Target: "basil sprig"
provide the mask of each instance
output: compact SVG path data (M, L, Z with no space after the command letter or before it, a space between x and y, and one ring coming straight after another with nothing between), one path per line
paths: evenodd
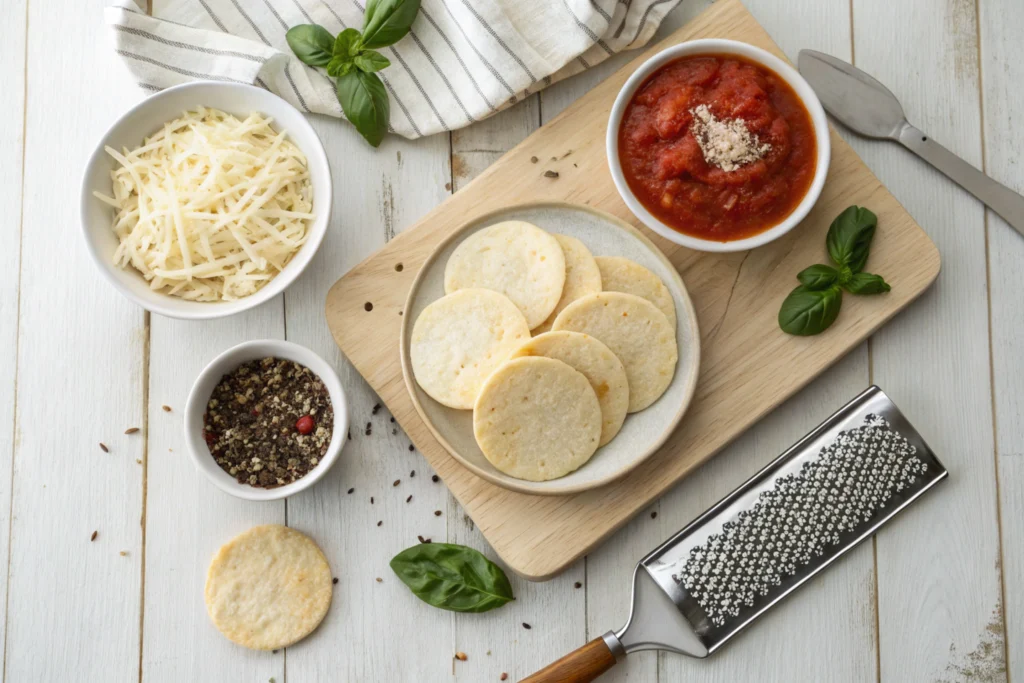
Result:
M390 61L376 50L396 43L408 33L418 13L421 0L367 0L363 29L347 28L335 37L323 27L313 24L296 25L286 33L287 43L298 58L309 66L326 68L329 77L336 78L336 94L346 117L370 145L378 147L388 129L390 110L387 92L377 72L390 66Z
M877 225L877 217L869 209L851 205L831 223L826 240L826 248L834 266L815 264L801 271L797 276L800 283L783 301L778 317L779 326L786 333L801 336L816 335L828 328L838 316L841 308L843 290L856 295L872 295L890 291L891 287L881 276L863 272L870 252L870 247Z
M422 543L403 550L391 560L390 565L395 574L423 601L433 606L452 611L478 613L500 607L514 599L510 583L502 569L474 549L462 545L439 543Z

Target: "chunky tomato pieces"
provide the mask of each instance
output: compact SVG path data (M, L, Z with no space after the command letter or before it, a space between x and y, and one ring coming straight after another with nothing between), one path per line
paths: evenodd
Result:
M682 233L717 241L740 240L771 228L789 215L805 196L815 172L817 150L813 126L807 110L791 87L771 70L734 56L709 55L677 59L658 70L638 89L626 109L619 131L619 153L624 175L634 194L654 216ZM719 119L741 119L760 144L771 146L761 158L728 172L708 163L692 131L693 110L703 103Z

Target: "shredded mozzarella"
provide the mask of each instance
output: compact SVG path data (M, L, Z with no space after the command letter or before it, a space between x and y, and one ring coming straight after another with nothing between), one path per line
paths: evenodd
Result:
M119 164L111 173L113 198L95 191L94 196L116 209L112 226L120 241L112 261L123 268L131 266L140 272L153 289L193 301L237 300L255 293L281 271L308 238L308 225L314 219L311 184L305 156L283 133L273 130L270 119L253 112L245 121L215 109L200 108L169 123L133 151L104 148Z

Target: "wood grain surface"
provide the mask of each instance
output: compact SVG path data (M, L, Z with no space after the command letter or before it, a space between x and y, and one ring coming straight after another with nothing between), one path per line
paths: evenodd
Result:
M518 573L535 581L550 578L607 536L655 498L846 353L926 289L939 272L939 257L935 246L839 136L832 134L832 163L823 195L802 226L767 247L745 253L714 255L685 250L647 232L680 271L697 308L702 335L702 370L696 396L681 427L658 454L619 483L577 496L545 499L504 491L469 474L443 451L414 413L402 383L397 351L399 318L409 284L420 265L438 242L472 217L501 206L541 199L560 199L599 207L636 224L613 188L604 157L604 131L610 105L621 84L643 59L670 44L711 35L742 40L783 54L737 0L723 0L608 79L489 168L480 177L341 279L328 294L326 311L329 326L340 348L386 403L504 561ZM795 284L795 272L825 258L824 236L833 217L850 204L866 205L878 214L880 225L869 267L892 281L893 292L879 298L847 298L841 319L824 335L806 340L781 334L775 319L780 301ZM559 178L545 177L547 170L557 171Z

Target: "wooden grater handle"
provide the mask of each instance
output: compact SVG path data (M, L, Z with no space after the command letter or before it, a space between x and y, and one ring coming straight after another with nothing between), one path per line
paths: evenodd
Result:
M616 658L603 638L599 637L521 681L521 683L588 683L610 669L617 662Z

